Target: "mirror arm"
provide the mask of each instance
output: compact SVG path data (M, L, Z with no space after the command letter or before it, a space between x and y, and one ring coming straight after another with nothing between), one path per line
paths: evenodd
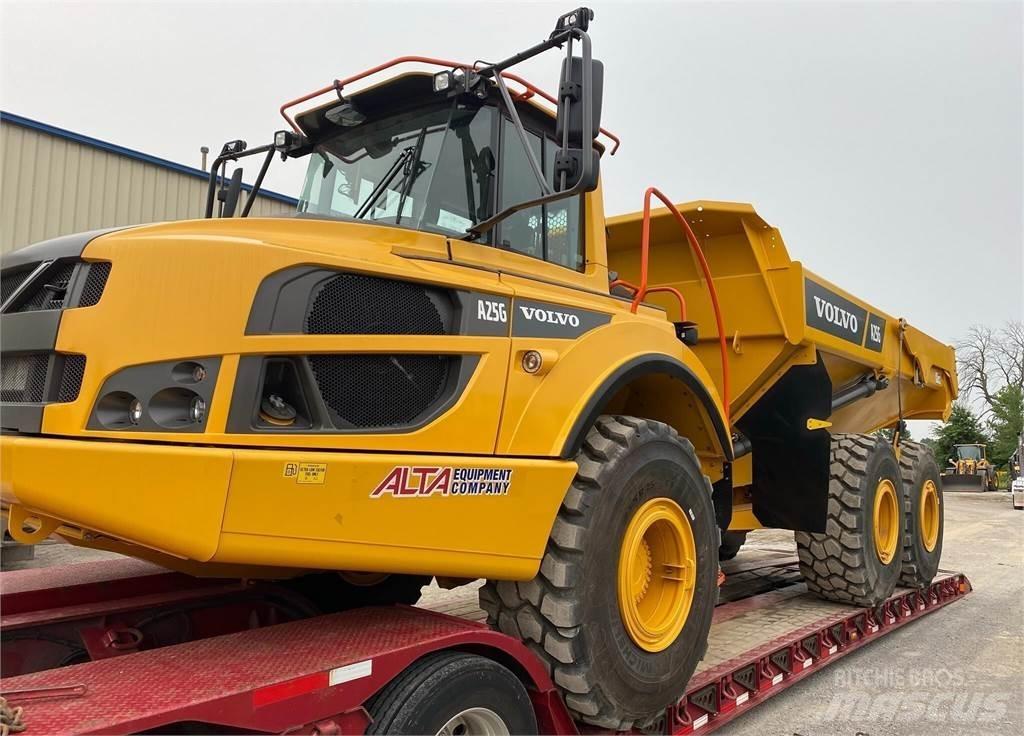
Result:
M240 216L244 218L248 216L253 204L260 189L264 178L275 153L275 150L272 146L267 152L257 177L252 186L252 188L247 197L245 205Z
M546 195L553 193L553 189L547 182L534 153L528 142L526 132L502 77L499 73L494 79L509 112L510 117L517 132L533 171L540 185L542 193Z
M581 178L579 183L571 189L559 192L555 192L530 200L511 205L493 216L474 225L467 230L467 235L462 238L464 240L473 241L490 231L496 224L519 211L544 204L578 195L585 190L585 180Z
M467 229L467 234L462 240L474 241L485 234L501 221L521 210L584 193L592 172L592 155L583 156L583 169L576 185L568 190L547 193L538 198L512 205ZM590 66L592 60L590 39L587 33L577 28L573 28L558 36L556 45L567 42L567 53L571 54L571 40L574 35L581 41L584 61L583 96L589 100L592 93L592 76ZM584 110L583 131L592 130L593 114L590 105L586 105ZM568 148L568 125L563 130L563 149ZM564 98L559 96L559 112L566 103ZM490 68L495 68L506 62L502 62ZM591 151L593 150L593 141L590 141ZM545 186L546 190L550 191L550 187Z
M213 162L210 168L208 183L205 218L213 218L213 213L217 184L223 181L226 173L226 165L228 161L235 161L241 158L262 153L271 153L277 150L273 143L237 152L222 152ZM259 186L255 185L250 193L250 197L258 191ZM225 169L222 173L218 174L218 169Z

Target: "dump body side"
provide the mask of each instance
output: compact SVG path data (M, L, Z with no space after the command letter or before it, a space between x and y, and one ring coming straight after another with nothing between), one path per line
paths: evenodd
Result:
M834 393L868 375L889 378L890 387L840 409L828 417L835 432L866 432L894 424L900 416L917 419L945 419L958 390L953 349L908 324L900 335L900 320L872 306L804 268L800 262L791 259L779 230L765 222L750 205L701 201L678 205L701 242L719 297L728 344L727 361L731 384L731 418L738 422L792 366L824 364ZM711 301L697 261L680 230L667 210L656 210L651 216L650 286L672 286L680 290L686 299L686 319L698 323L700 339L695 349L721 390L722 376L718 337ZM639 281L642 214L636 213L608 220L608 267L626 281ZM663 307L673 321L680 318L678 307L667 294L652 294L646 299Z

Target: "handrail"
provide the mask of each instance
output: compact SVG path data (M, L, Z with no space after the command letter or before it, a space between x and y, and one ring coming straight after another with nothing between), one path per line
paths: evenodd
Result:
M680 291L674 287L668 286L662 286L646 289L647 294L659 292L670 293L675 296L679 304L680 310L680 321L686 321L686 302L684 297ZM617 286L622 286L632 291L634 295L638 292L639 287L623 279L616 279L610 283L609 288L613 288Z
M341 80L337 79L331 84L283 104L280 108L280 113L292 129L299 134L303 133L294 120L286 111L290 108L332 91L340 92L345 86L395 66L406 63L418 63L434 65L449 69L457 68L476 69L479 62L471 65L437 58L421 56L402 56ZM514 94L520 100L527 100L535 94L557 106L558 102L556 98L519 76L504 70L502 76L525 87L527 92ZM622 142L619 137L602 127L599 131L615 143L609 154L614 155Z
M718 330L723 380L723 403L727 425L730 419L730 374L727 356L727 342L717 293L708 264L698 240L691 227L675 206L661 191L654 187L650 187L645 191L642 227L641 252L641 272L639 285L634 287L623 281L614 282L635 289L630 311L635 313L646 294L655 292L674 291L682 301L682 295L672 287L660 287L648 288L650 236L651 197L656 196L670 211L684 232L699 263L706 280ZM685 320L685 304L683 300L681 317Z

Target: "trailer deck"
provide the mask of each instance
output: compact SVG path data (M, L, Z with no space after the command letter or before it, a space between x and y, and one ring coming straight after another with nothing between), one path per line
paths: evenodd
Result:
M542 733L577 732L542 662L521 642L485 627L474 584L446 592L431 586L418 607L367 608L303 618L303 603L272 584L191 578L130 559L0 573L0 623L4 639L2 693L11 706L22 706L28 733L128 733L221 728L270 733L362 733L370 721L364 706L371 694L428 652L454 648L487 655L509 667L527 683ZM900 590L878 609L869 610L822 601L806 592L790 551L761 551L726 564L727 577L714 618L707 652L682 699L666 713L661 733L709 732L856 649L967 594L972 587L964 575L946 571L925 591Z

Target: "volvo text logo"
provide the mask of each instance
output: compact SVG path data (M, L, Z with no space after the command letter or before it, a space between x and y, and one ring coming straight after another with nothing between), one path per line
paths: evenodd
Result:
M574 314L561 312L549 309L543 309L520 305L521 312L526 319L554 325L567 325L573 327L580 327L580 320L578 316Z
M853 334L859 334L859 322L857 316L827 301L816 295L813 295L817 316L842 328L849 331Z

